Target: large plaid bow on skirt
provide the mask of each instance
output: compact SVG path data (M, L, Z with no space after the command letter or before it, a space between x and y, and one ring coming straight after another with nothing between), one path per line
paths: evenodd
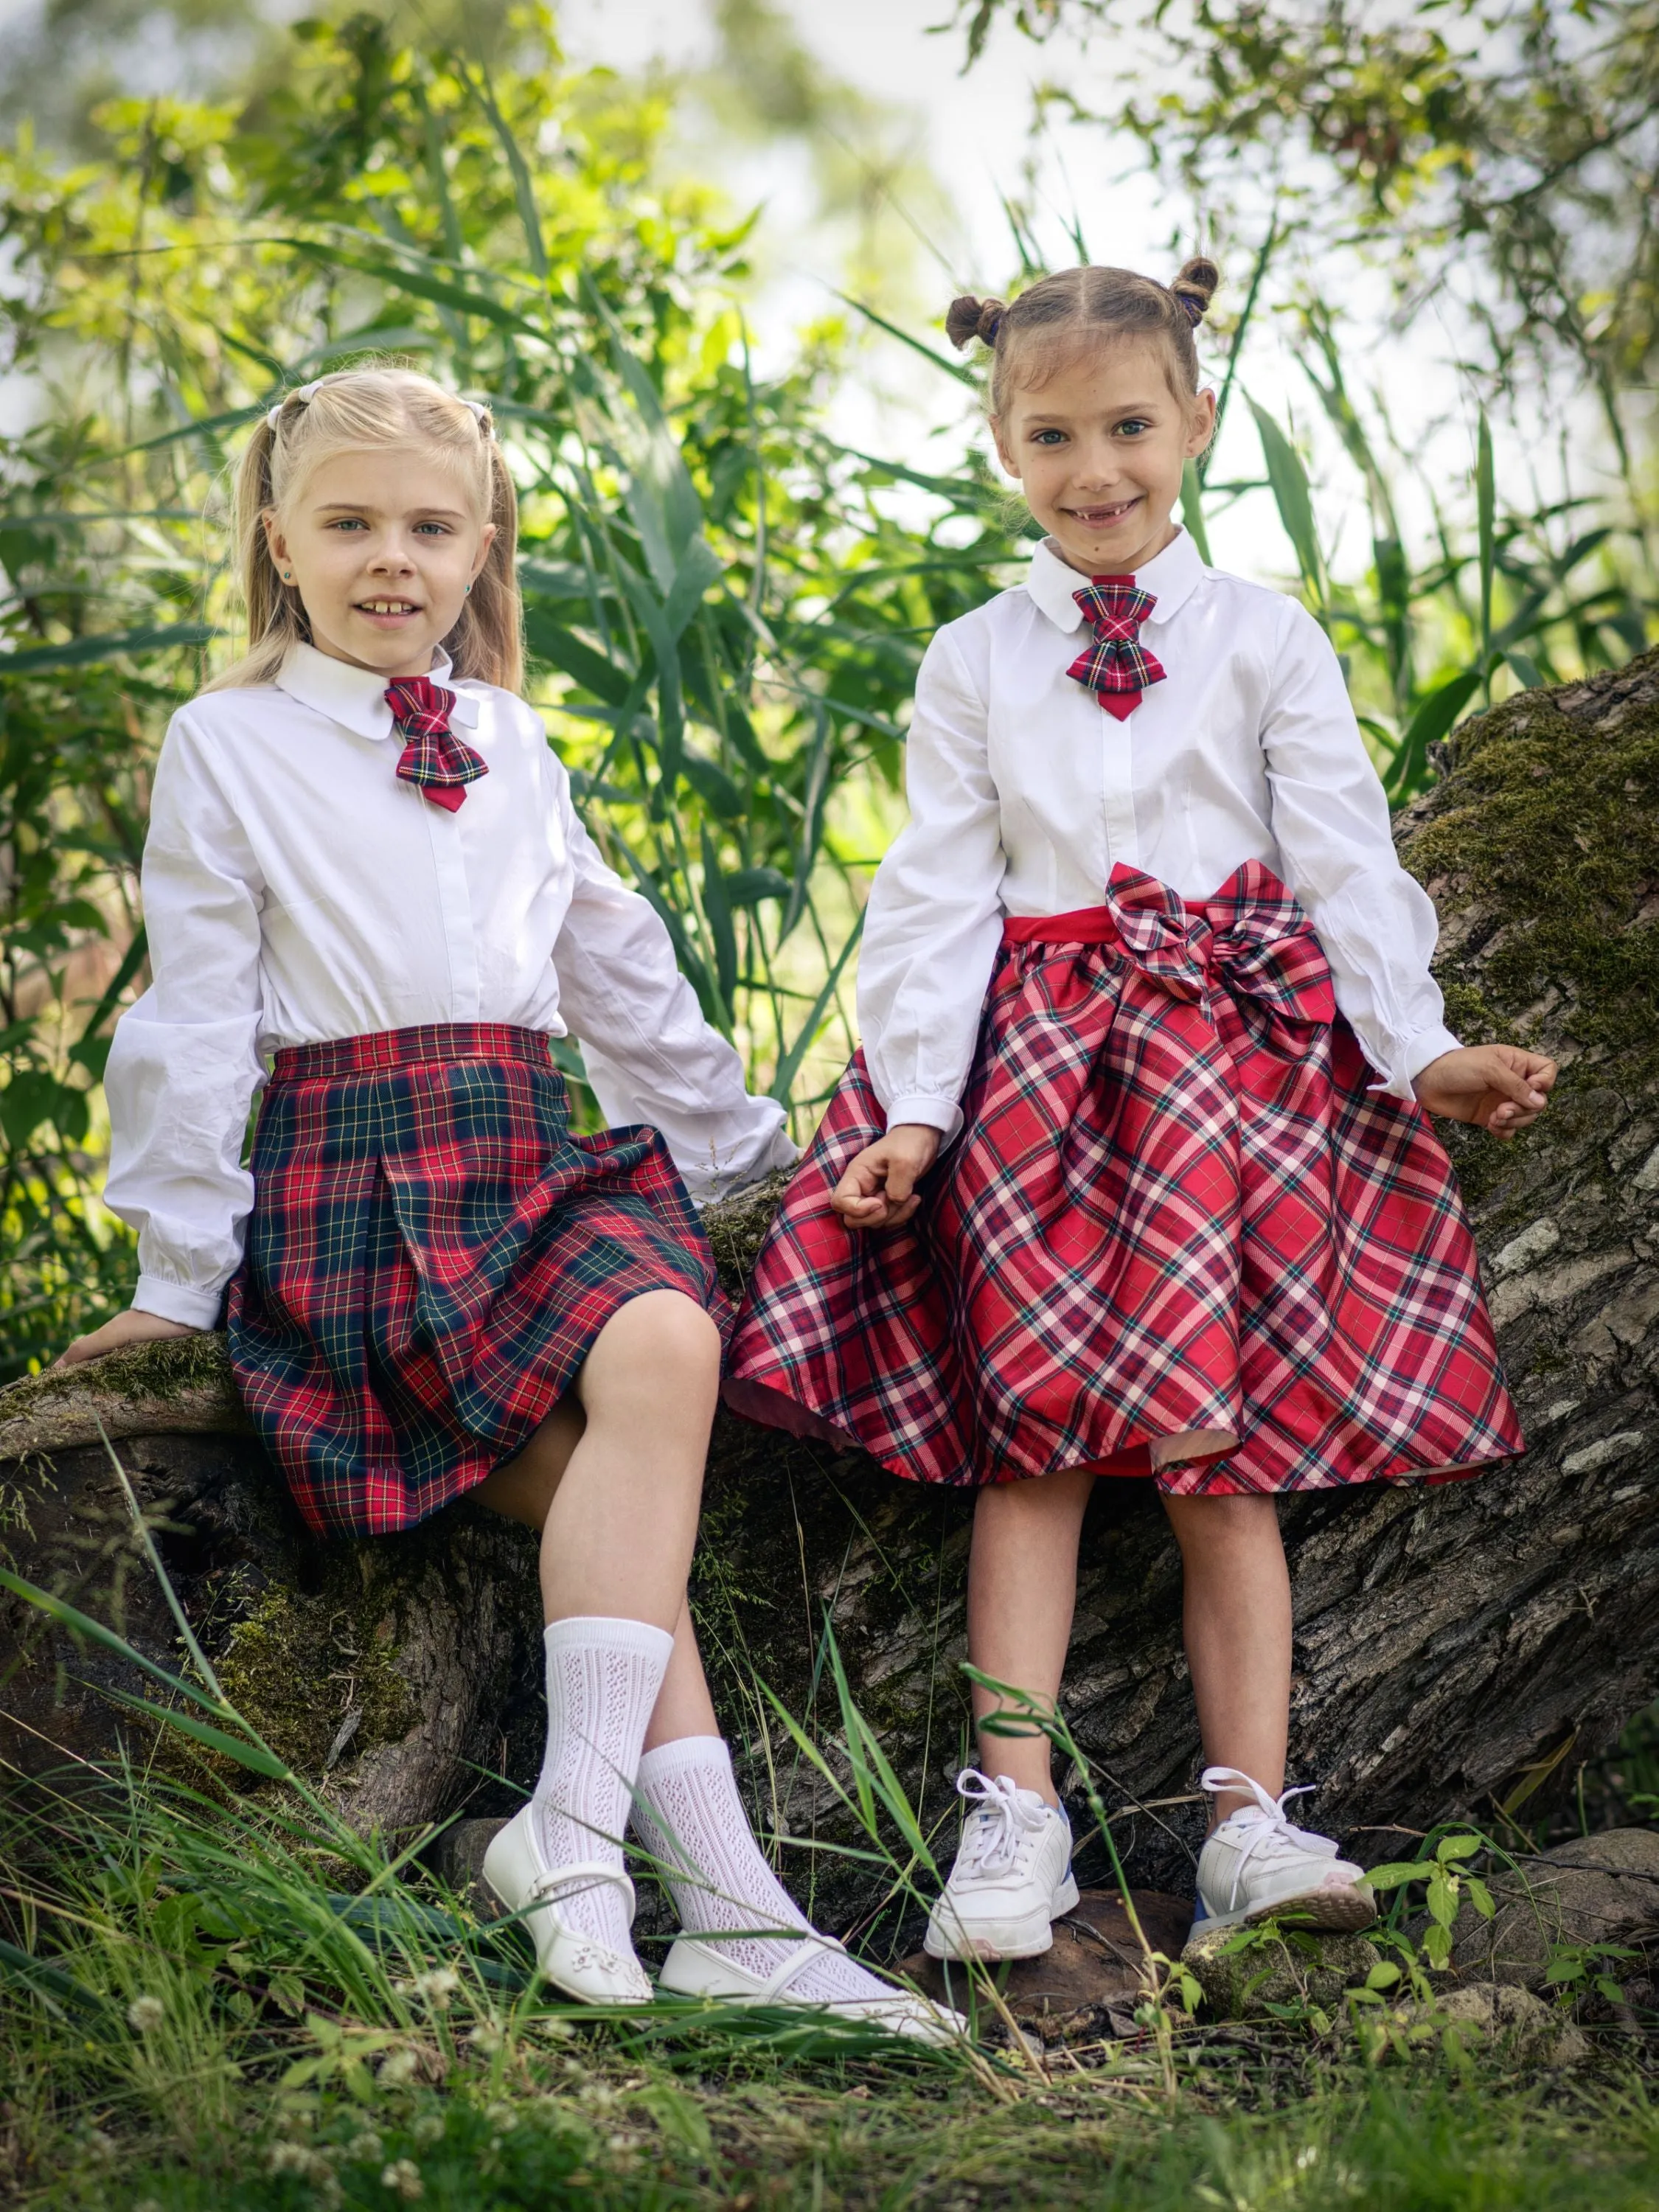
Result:
M416 786L430 802L452 813L464 804L466 785L489 773L483 757L453 735L449 726L456 694L423 677L394 679L385 693L398 730L407 739L395 773L398 778Z
M1285 1059L1297 1060L1308 1051L1316 1024L1332 1023L1337 1012L1328 965L1314 929L1295 899L1262 863L1247 860L1212 898L1188 904L1159 880L1120 863L1114 868L1102 912L1103 936L1109 928L1134 967L1177 1000L1200 1006L1211 1018L1212 994L1224 989L1255 1042ZM1033 925L1033 931L1064 937L1064 927L1051 921Z
M1066 673L1096 692L1102 708L1118 720L1126 720L1139 704L1145 689L1165 678L1166 672L1156 658L1139 642L1139 627L1156 605L1156 597L1137 587L1132 576L1097 576L1072 595L1094 630L1094 641L1071 665Z

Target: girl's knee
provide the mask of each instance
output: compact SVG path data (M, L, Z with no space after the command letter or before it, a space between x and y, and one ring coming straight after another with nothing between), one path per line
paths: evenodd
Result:
M642 1376L656 1387L667 1390L713 1389L718 1385L722 1344L717 1325L707 1310L684 1293L665 1290L643 1295L623 1308L609 1327L626 1340L629 1357L639 1364Z
M1274 1495L1252 1492L1176 1497L1166 1495L1164 1503L1172 1529L1182 1551L1225 1547L1279 1540L1278 1502Z

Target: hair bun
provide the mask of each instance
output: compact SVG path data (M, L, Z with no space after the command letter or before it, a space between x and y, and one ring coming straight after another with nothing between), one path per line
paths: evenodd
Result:
M1203 319L1221 278L1217 264L1206 257L1194 257L1183 264L1170 288L1194 325Z
M945 331L951 343L959 350L975 337L988 347L994 347L1005 310L1004 303L993 298L982 301L973 295L962 295L952 301L945 319Z

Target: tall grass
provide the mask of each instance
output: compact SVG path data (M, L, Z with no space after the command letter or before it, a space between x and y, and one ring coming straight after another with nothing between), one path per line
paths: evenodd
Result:
M1248 2031L1198 2027L1192 1975L1145 1941L1134 2037L1047 2050L1018 2030L992 1972L963 1972L952 1987L969 2033L937 2047L805 2011L659 2002L608 2013L550 1999L521 1930L444 1887L424 1863L430 1832L389 1844L356 1834L228 1701L176 1602L131 1498L138 1544L173 1606L185 1656L177 1671L143 1659L109 1629L8 1572L6 1591L123 1657L144 1692L121 1698L146 1721L129 1756L96 1772L80 1765L0 1797L0 2049L10 2164L0 2201L59 2205L671 2205L1249 2204L1475 2208L1641 2203L1659 2178L1659 2130L1639 2075L1616 2050L1580 2084L1528 2085L1436 2029L1431 1981L1407 1933L1407 1885L1465 1882L1480 1839L1448 1837L1423 1864L1395 1869L1394 1955L1351 1994L1352 2025L1292 2006ZM915 1917L935 1891L951 1838L925 1831L854 1698L827 1625L822 1650L835 1712L822 1736L758 1686L777 1738L809 1764L846 1814L865 1879ZM988 1680L1010 1732L1039 1729L1072 1761L1114 1864L1112 1820L1064 1721ZM196 1789L155 1748L169 1734L209 1750L246 1786Z

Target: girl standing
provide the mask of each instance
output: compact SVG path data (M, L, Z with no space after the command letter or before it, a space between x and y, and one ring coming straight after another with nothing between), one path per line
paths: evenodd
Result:
M288 393L255 432L238 476L238 530L252 650L173 720L157 768L143 882L154 984L118 1024L106 1073L112 1135L107 1202L138 1231L141 1275L132 1309L69 1348L65 1361L217 1325L227 1302L231 1357L246 1407L313 1532L369 1535L410 1527L465 1492L540 1529L549 1723L544 1766L530 1801L491 1844L483 1872L508 1909L527 1915L544 1973L579 2000L637 2003L653 1995L629 1937L634 1903L621 1842L630 1812L690 1931L669 1954L662 1985L681 1993L821 2004L937 2033L943 2016L895 1994L806 1926L754 1843L710 1703L684 1599L726 1316L694 1200L793 1158L780 1105L747 1096L736 1053L703 1023L659 919L598 857L538 715L522 702L514 489L486 409L408 371L343 371ZM574 1138L549 1042L573 1028L613 1128ZM241 1165L243 1128L264 1087L251 1169Z
M1042 279L1012 303L955 301L949 334L988 347L996 450L1044 532L1024 583L938 633L921 665L907 755L911 819L879 868L868 903L858 990L862 1042L761 1255L735 1337L727 1393L739 1411L861 1446L907 1479L978 1487L968 1597L969 1654L978 1669L1052 1707L1061 1687L1085 1504L1102 1474L1153 1478L1184 1557L1186 1640L1216 1817L1197 1868L1198 1919L1227 1923L1291 1908L1318 1927L1358 1927L1374 1916L1360 1869L1285 1816L1291 1611L1274 1499L1284 1491L1468 1474L1522 1449L1450 1167L1423 1108L1511 1136L1543 1110L1554 1067L1517 1047L1460 1047L1430 973L1434 908L1395 859L1385 802L1327 637L1293 600L1207 567L1172 517L1185 463L1209 444L1216 404L1200 386L1194 334L1218 279L1211 263L1190 261L1170 287L1121 270L1082 267ZM1039 1953L1077 1897L1046 1738L986 1733L1000 1700L975 1686L982 1766L957 1781L972 1809L927 1943L935 1957Z

